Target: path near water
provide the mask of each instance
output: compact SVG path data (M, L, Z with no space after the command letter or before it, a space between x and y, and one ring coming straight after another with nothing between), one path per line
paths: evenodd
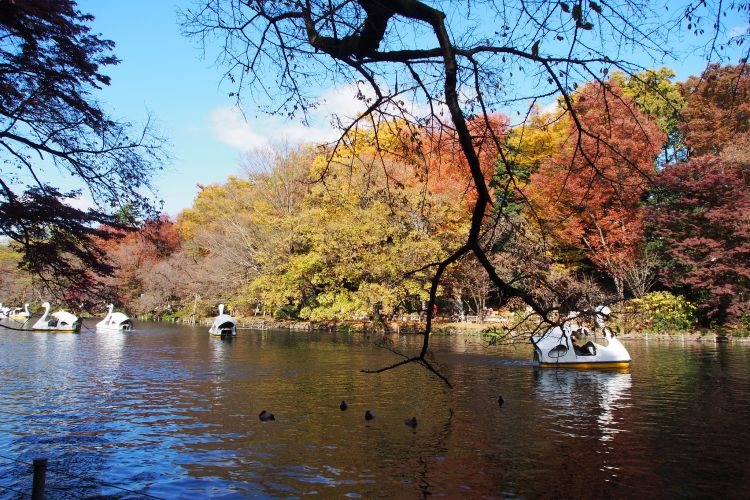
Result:
M737 344L633 342L626 344L635 361L628 372L557 370L533 371L530 347L483 347L476 338L433 336L434 361L456 387L450 390L423 368L415 365L376 375L359 373L360 368L379 368L399 359L364 335L243 330L231 342L209 337L206 329L141 322L131 333L49 334L0 330L0 457L0 498L20 498L13 490L31 492L31 473L24 463L40 456L48 457L47 498L79 498L93 496L139 498L105 483L163 498L240 497L285 498L302 496L420 498L430 495L450 498L521 497L605 498L746 497L750 479L746 460L750 453L750 346ZM393 348L416 352L422 340L415 335L393 339ZM262 409L275 413L276 421L262 422L257 418ZM416 416L417 428L405 426L404 419ZM365 410L371 410L376 418L365 421ZM338 407L343 399L349 404L345 412ZM506 401L499 407L498 394Z

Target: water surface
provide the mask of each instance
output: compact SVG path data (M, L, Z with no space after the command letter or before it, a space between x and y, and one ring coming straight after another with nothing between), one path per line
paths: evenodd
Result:
M232 497L281 498L309 496L426 498L545 497L745 497L750 477L744 461L750 453L750 350L747 346L687 343L628 342L634 362L630 371L532 370L530 347L486 347L474 338L433 336L434 362L456 387L451 391L425 369L414 365L379 374L363 374L359 369L384 367L400 359L365 335L243 330L231 342L209 337L206 329L143 323L130 333L84 331L79 335L0 331L0 457L0 498L16 498L31 490L29 467L11 459L27 462L38 456L49 457L48 498L139 497L104 483L163 498ZM390 347L411 353L419 349L421 337L393 337ZM264 409L275 413L275 422L259 422L258 413ZM417 429L404 426L404 419L417 416ZM377 414L374 420L364 421L366 409ZM499 393L506 399L503 408L496 403ZM348 401L348 411L339 410L341 400Z

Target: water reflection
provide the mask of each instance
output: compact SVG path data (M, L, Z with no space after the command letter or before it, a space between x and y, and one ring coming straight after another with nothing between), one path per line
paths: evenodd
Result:
M60 468L165 498L218 496L295 497L305 495L416 498L431 495L451 498L683 496L687 495L732 497L744 473L742 458L750 454L750 446L733 436L750 434L750 349L739 346L628 346L636 361L629 372L530 369L528 346L490 350L456 337L434 337L435 361L456 386L452 392L417 364L373 376L358 370L390 365L396 357L364 335L241 331L235 339L211 338L204 329L153 324L128 333L37 334L0 331L0 450L26 460L43 453ZM50 474L51 498L118 495L116 490ZM0 499L3 487L24 489L25 472L0 463ZM406 352L419 350L421 337L400 336L393 341ZM259 422L258 415L264 409L276 414L276 422ZM405 427L404 418L418 417L417 429ZM376 419L365 421L365 410L375 411ZM341 399L350 403L347 412L339 409ZM506 404L499 408L497 394L503 394ZM735 432L716 431L721 425Z
M105 370L115 370L119 369L122 362L124 349L128 335L132 332L123 332L107 330L97 330L93 338L97 345L96 349L99 354L97 357L98 362L104 366L101 367Z
M632 375L628 372L592 370L558 369L544 369L535 371L535 394L555 417L557 430L573 437L585 435L592 436L592 428L600 441L609 441L616 434L622 430L616 416L617 411L629 407L630 391L632 383Z
M211 336L209 339L210 350L213 362L217 369L224 370L224 363L227 362L233 343L235 339L231 337L224 337L220 338Z

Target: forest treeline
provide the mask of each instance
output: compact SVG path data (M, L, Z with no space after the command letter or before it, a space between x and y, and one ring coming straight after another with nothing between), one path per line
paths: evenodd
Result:
M525 285L542 304L566 296L586 296L590 303L620 303L622 308L638 312L655 328L677 329L692 326L750 326L750 70L745 66L709 66L703 74L678 83L668 67L629 76L618 74L579 87L570 103L561 101L549 112L538 109L515 124L505 115L470 119L471 131L495 200L481 239L498 274L508 283ZM253 153L244 159L244 174L215 185L203 186L192 205L173 220L165 216L143 223L140 230L124 232L108 227L98 244L115 270L111 277L91 274L76 282L41 283L17 267L19 256L10 245L0 248L5 302L41 302L52 288L74 309L98 310L111 300L133 314L161 316L210 316L216 303L225 302L237 316L263 315L317 321L384 318L421 311L428 294L431 266L445 258L467 238L473 200L471 179L454 132L438 123L409 123L396 119L369 125L363 120L346 132L335 146L308 145ZM449 268L439 293L440 315L483 314L487 307L519 308L523 306L495 290L483 267L470 254Z

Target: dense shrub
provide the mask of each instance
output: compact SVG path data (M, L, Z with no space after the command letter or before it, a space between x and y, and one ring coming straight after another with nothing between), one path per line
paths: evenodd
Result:
M675 295L666 291L648 293L641 298L630 301L630 305L642 321L642 328L658 332L675 332L688 330L695 322L696 306L682 296Z

